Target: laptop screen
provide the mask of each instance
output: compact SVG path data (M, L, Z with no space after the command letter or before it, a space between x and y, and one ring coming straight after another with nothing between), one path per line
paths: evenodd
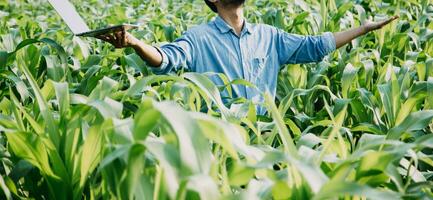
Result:
M72 31L75 34L77 34L90 31L89 27L87 25L81 17L77 12L74 6L67 0L48 0L50 3Z

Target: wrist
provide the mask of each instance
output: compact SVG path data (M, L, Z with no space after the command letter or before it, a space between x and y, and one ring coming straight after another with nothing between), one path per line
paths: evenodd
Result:
M128 42L127 46L130 47L134 48L135 49L139 47L140 45L140 40L138 40L138 39L134 37L130 37L129 39L128 37Z
M364 24L364 25L361 26L361 28L362 34L366 34L370 32L371 31L368 26Z

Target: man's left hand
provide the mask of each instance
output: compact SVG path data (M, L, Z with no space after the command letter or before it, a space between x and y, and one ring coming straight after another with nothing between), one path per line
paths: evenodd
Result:
M363 26L366 32L368 32L380 29L386 25L399 18L400 17L396 15L386 20L379 22L375 22L367 21Z

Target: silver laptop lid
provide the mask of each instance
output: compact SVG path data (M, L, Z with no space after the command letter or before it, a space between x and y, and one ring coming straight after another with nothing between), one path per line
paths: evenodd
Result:
M87 25L78 13L73 5L67 0L48 0L50 3L72 31L75 34L79 34L81 33L90 31L89 27Z

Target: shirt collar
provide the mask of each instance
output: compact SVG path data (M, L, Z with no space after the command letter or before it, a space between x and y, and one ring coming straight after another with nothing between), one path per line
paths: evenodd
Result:
M219 16L218 15L214 21L214 22L216 26L219 30L222 33L226 33L234 29L228 24ZM245 18L244 20L244 26L242 32L246 32L250 34L251 34L253 29L252 30L252 25L250 23L249 24Z

